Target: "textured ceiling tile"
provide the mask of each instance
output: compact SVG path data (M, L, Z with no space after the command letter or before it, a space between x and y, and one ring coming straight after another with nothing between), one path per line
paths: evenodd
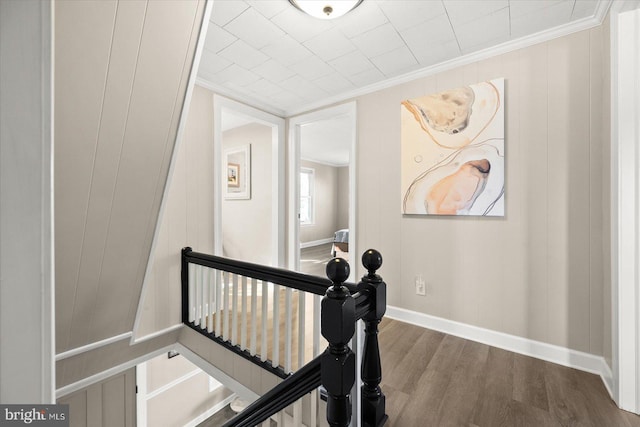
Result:
M216 76L221 82L232 83L239 86L245 86L254 82L260 79L258 75L235 64L232 65L223 70L216 74Z
M286 35L278 40L262 49L263 53L271 57L287 67L292 64L311 56L312 52L310 51L299 42L287 35Z
M463 25L455 26L455 31L460 48L464 51L479 45L484 45L490 41L503 42L509 39L510 33L509 8L504 8L500 10Z
M535 33L561 24L568 21L573 9L573 2L558 2L551 6L543 9L539 9L527 14L511 19L511 34L512 38Z
M432 19L438 16L446 13L444 8L442 2L430 1L407 1L387 0L378 2L378 5L394 27L399 31L405 30L411 27Z
M209 50L216 53L225 48L234 42L237 38L220 27L218 25L211 23L208 27L205 44L205 49Z
M356 46L336 28L333 28L324 33L309 40L302 44L323 60L328 61L344 55L348 53L356 50Z
M597 0L579 0L581 1L576 1L573 10L571 18L574 19L579 19L587 17L593 16L597 8L599 1Z
M259 49L281 38L285 34L282 30L262 15L253 9L248 9L239 16L223 27L227 31L246 42L254 48Z
M481 1L473 0L444 0L444 6L452 24L457 28L459 24L464 24L484 17L492 13L501 9L508 8L509 4L508 0L485 0Z
M214 23L222 27L223 26L238 16L250 6L242 0L235 0L233 1L214 1L210 20Z
M267 18L271 18L285 9L292 6L286 1L278 0L248 0L247 3Z
M271 59L256 67L252 69L253 72L268 80L272 82L278 83L283 81L295 74L295 72L276 61Z
M353 84L359 87L363 87L368 85L382 81L386 77L377 68L373 68L347 77Z
M570 2L573 4L575 0L510 0L509 2L510 12L511 18L519 17L523 15L529 14L538 10L547 8L551 6L555 5L559 3L566 3Z
M328 74L334 72L333 68L323 61L315 56L311 56L297 63L290 66L290 68L305 79L312 80Z
M405 43L395 29L391 24L384 24L384 25L362 34L352 39L353 43L367 56L371 58L396 49L405 45Z
M319 34L333 27L333 23L329 21L317 19L307 15L293 7L285 9L280 13L276 15L272 18L272 22L275 24L297 41L302 42L306 41Z
M279 86L266 79L261 79L247 85L246 84L246 88L254 92L267 97L274 95L278 93L282 92L283 89Z
M458 44L456 40L451 40L447 42L441 42L431 45L428 49L424 49L418 52L413 50L413 52L416 57L424 67L430 66L459 56L461 52Z
M268 56L257 50L241 40L238 40L217 54L222 57L239 65L244 68L251 69L268 60Z
M392 76L404 73L417 68L418 66L418 62L410 51L406 46L400 48L371 59L378 69L388 76Z
M346 90L350 90L354 88L354 85L350 81L343 77L337 74L333 74L326 76L322 77L313 81L313 83L330 94L335 94Z
M414 52L419 53L438 45L442 42L447 42L455 39L455 35L448 19L446 15L441 15L431 20L425 22L401 32L403 38L410 49Z
M378 27L388 22L388 19L375 2L365 1L357 8L348 14L336 20L336 26L341 30L343 34L349 38L352 38Z
M203 70L209 73L214 74L226 68L233 63L205 49L202 53L200 64L200 70Z
M374 67L370 60L365 55L358 51L356 51L330 61L329 64L336 70L343 75L347 75L356 74L372 68Z

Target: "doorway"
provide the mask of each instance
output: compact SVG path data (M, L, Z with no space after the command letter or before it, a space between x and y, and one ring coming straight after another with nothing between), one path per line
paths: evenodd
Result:
M356 110L355 101L334 107L295 117L290 120L289 203L289 265L291 269L314 275L324 276L324 265L334 256L345 258L352 264L351 278L355 277L355 263L358 259L356 245L355 177L356 173L355 151L356 139Z
M285 205L284 190L284 119L218 95L214 95L214 157L220 160L213 163L217 169L214 173L214 255L225 256L245 261L280 267L284 266Z

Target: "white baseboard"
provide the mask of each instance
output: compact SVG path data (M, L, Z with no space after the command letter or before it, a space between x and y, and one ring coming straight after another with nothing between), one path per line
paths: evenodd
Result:
M307 248L321 245L329 243L333 243L334 239L332 236L328 238L323 239L301 243L300 244L300 248L303 249Z
M611 370L603 357L517 336L491 330L397 307L388 306L385 316L394 319L492 346L565 366L595 374L600 376L611 396L613 377Z

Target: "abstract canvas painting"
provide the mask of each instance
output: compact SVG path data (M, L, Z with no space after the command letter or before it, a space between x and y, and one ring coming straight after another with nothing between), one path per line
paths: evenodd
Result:
M404 101L401 105L401 156L402 214L438 215L504 216L504 79L500 78Z

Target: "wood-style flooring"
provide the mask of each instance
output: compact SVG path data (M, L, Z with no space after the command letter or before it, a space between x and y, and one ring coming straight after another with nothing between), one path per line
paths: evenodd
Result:
M618 409L611 400L601 380L598 376L449 335L385 318L381 324L379 336L383 371L382 389L387 399L388 427L450 426L479 427L544 427L548 426L559 427L640 427L640 417Z
M618 409L611 400L601 380L598 376L416 326L385 318L381 324L379 336L383 370L382 388L387 400L388 427L620 427L640 427L640 417ZM331 257L330 244L301 250L301 272L323 276L326 263ZM228 410L204 426L213 426L232 415ZM295 328L297 328L297 297L292 298ZM281 316L284 311L284 302L281 296L279 303ZM284 349L280 335L281 355ZM273 332L269 329L269 340Z

